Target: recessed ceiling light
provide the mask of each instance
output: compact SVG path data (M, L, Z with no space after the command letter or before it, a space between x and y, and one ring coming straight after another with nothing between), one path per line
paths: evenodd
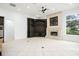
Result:
M21 9L19 8L17 8L17 11L21 11Z
M41 15L36 15L36 17L39 17Z
M54 10L55 10L55 8L51 9Z
M30 8L30 6L27 6L27 8Z

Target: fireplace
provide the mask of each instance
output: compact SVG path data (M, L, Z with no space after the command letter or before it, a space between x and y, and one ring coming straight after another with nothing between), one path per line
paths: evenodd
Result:
M58 36L58 32L51 32L51 35L54 36Z

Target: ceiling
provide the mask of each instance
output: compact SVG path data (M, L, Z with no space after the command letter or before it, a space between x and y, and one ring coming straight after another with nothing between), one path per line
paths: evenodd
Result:
M10 6L10 3L0 3L0 8L11 11L14 11L26 14L30 16L37 17L42 17L43 15L43 18L45 14L46 15L57 12L70 9L79 7L79 4L75 3L12 3L16 5L16 7L14 7ZM45 6L43 7L47 8L46 12L44 13L41 12L41 10L42 8L40 7Z

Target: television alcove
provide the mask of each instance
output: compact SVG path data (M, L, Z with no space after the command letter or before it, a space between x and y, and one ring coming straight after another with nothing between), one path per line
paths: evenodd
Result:
M58 16L54 16L56 17L51 17L50 20L50 26L58 26Z

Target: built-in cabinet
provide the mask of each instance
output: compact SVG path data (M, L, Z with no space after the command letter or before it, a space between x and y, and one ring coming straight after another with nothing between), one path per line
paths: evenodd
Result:
M45 37L46 35L46 33L47 21L46 19L36 19L28 18L28 25L27 23L28 27L28 37Z
M1 17L0 15L0 39L4 37L4 17Z
M2 53L2 45L4 38L4 17L0 16L0 56Z

